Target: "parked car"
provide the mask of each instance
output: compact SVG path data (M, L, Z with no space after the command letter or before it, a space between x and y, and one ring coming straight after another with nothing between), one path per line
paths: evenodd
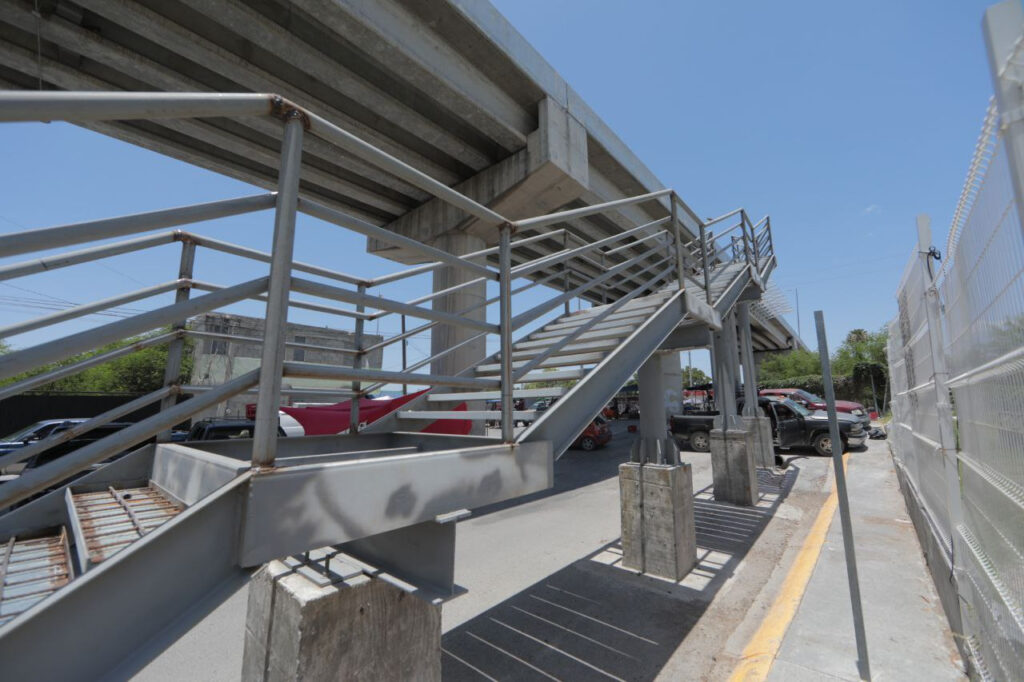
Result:
M831 456L831 438L829 433L828 416L824 411L811 411L791 399L763 396L758 398L759 409L771 420L774 448L786 450L795 447L812 447L819 455ZM692 449L705 452L710 449L710 434L716 413L673 415L670 420L671 433L680 442L689 444ZM862 446L868 437L859 416L838 412L837 416L844 449ZM741 399L737 405L738 410L742 410L744 404Z
M612 433L607 421L602 417L599 416L594 419L583 431L570 446L572 449L581 449L585 451L592 451L607 444L612 438Z
M38 421L7 436L0 440L0 455L7 454L48 436L59 426L65 426L70 427L86 421L86 418L75 418L73 419L55 419Z
M215 418L201 420L193 424L184 441L205 441L212 440L245 439L253 437L255 422L248 419L226 418L220 419ZM278 426L278 437L287 436L286 430Z
M681 444L687 444L692 449L699 452L708 452L710 448L710 432L714 427L714 422L717 412L711 411L691 411L684 414L670 416L670 427L673 437Z
M801 405L810 411L826 410L827 406L824 398L801 389L789 388L771 388L760 390L759 395L763 396L788 398ZM868 410L861 404L853 401L835 400L836 412L851 414L858 417L865 431L871 431L871 421Z
M37 454L22 462L9 465L0 472L0 483L16 479L26 471L46 465L80 448L103 438L130 425L130 422L111 422L57 444L42 452ZM45 439L57 439L64 432L85 421L85 419L70 419L66 420L49 420L58 422L53 428L48 430ZM84 475L97 468L124 455L130 450L118 453L78 473L75 478ZM43 439L35 438L23 442L23 447Z

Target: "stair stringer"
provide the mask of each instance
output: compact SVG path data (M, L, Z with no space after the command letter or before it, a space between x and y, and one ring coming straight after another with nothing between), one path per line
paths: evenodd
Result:
M166 523L78 578L7 625L0 628L0 654L5 678L28 680L127 679L249 580L250 571L238 566L238 543L251 474L246 471ZM39 644L44 643L55 655L39 655Z
M686 318L685 292L679 291L666 301L659 309L563 396L517 438L517 442L551 441L555 458L559 458L634 372L654 353L670 334Z

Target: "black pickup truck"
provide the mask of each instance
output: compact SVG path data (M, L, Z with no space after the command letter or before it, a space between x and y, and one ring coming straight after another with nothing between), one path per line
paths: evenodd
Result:
M789 449L795 447L812 447L820 455L831 456L831 448L827 413L823 411L812 412L789 399L779 400L760 396L758 400L759 408L771 421L774 444L777 449ZM671 416L671 432L679 443L688 443L693 450L707 452L710 448L709 434L718 412L706 411ZM858 418L850 414L838 413L838 421L844 449L862 446L868 436ZM738 410L742 411L743 399L738 402Z

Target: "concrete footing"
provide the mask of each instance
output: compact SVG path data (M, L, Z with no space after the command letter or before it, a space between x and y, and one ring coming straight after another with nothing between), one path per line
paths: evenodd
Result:
M259 570L251 581L245 634L242 679L247 681L296 680L414 680L439 681L441 677L441 606L429 603L381 579L368 577L359 570L349 570L340 561L332 561L327 574L306 566L298 567L274 560Z
M771 431L771 424L769 419L762 416L743 416L742 418L745 430L753 435L753 459L757 467L771 468L775 466L774 450Z
M674 465L626 463L620 466L620 488L623 558L624 567L677 581L683 578L696 563L696 535L694 517L692 473L689 464Z
M733 428L727 430L713 429L710 433L710 446L713 474L714 496L716 500L744 506L753 506L758 500L758 488L754 454L755 448L753 431Z

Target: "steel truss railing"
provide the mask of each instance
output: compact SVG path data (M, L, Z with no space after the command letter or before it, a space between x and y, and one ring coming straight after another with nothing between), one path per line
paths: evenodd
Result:
M513 386L526 374L637 296L671 285L684 290L688 278L699 283L710 303L712 282L721 265L742 264L756 277L774 256L769 218L752 223L742 208L699 225L699 234L691 235L677 216L682 200L669 189L519 220L510 220L305 109L272 94L5 92L0 93L0 121L96 121L216 117L269 116L282 122L283 140L277 191L224 200L0 235L0 255L13 256L66 247L85 247L0 266L0 282L174 243L182 245L177 276L162 283L1 327L0 337L27 332L174 291L172 304L0 356L0 382L0 400L37 388L141 349L166 344L169 348L164 387L80 424L59 439L44 440L0 458L0 466L26 460L58 444L155 402L162 405L159 413L29 472L0 488L0 508L17 503L109 457L154 437L168 439L170 427L231 397L257 390L257 411L252 462L259 467L274 466L282 377L317 377L352 382L352 389L332 392L362 397L388 383L501 390L502 440L513 442ZM315 136L463 211L497 231L497 246L462 255L452 255L299 195L298 179L304 136ZM293 259L296 217L299 212L419 255L430 262L373 279ZM184 342L188 339L222 338L261 345L260 368L218 386L182 386L180 374ZM618 286L630 291L540 354L514 368L511 353L515 332L576 297L603 303ZM274 209L273 249L266 252L173 228ZM284 340L288 309L299 308L355 320L355 346L352 350ZM475 378L463 371L447 377L418 371L463 346L491 335L499 337L501 379ZM266 302L265 332L261 338L187 329L188 318L246 300ZM658 204L667 215L599 240L588 241L558 224L639 204ZM268 276L222 286L195 278L194 261L200 248L270 265ZM370 290L445 267L456 268L476 276L466 282L405 301L370 294ZM440 325L470 329L473 336L412 365L406 364L405 340ZM442 297L491 280L498 283L499 294L455 313L429 306ZM345 354L351 360L347 366L285 361L286 347ZM396 343L403 344L401 371L365 368L366 357ZM402 333L365 345L365 324L389 315L401 320ZM531 308L513 311L514 297L538 286L560 287L562 292ZM535 258L523 247L561 238L562 250ZM132 344L90 356L82 355L129 338ZM497 303L498 324L476 318ZM359 430L358 400L352 400L351 434ZM122 241L89 246L93 242L125 237ZM426 322L408 329L407 317ZM191 399L176 403L183 392L195 393ZM38 369L59 362L65 364L40 373Z

